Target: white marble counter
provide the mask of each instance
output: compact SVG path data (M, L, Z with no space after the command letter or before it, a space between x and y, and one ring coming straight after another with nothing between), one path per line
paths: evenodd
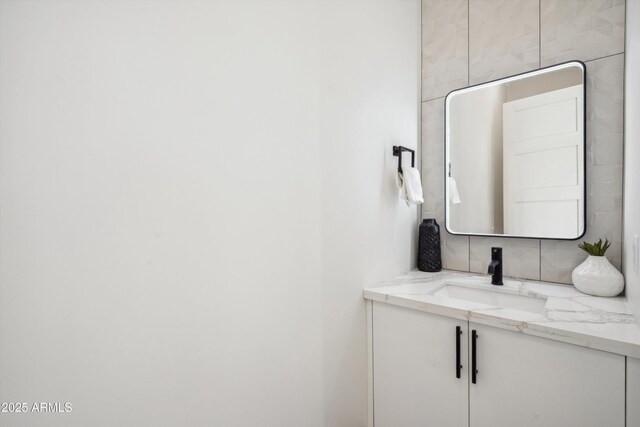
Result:
M406 274L364 290L364 297L369 300L382 302L523 333L628 356L640 359L640 327L629 308L624 297L607 298L593 297L581 293L572 286L532 281L504 280L503 292L546 298L543 313L538 313L502 308L469 301L431 294L445 284L453 282L472 287L494 289L489 276L450 271L427 273L415 270Z

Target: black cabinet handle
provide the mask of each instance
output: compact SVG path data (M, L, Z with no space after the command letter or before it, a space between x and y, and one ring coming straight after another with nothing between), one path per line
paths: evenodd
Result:
M460 343L462 333L461 328L460 326L456 326L456 378L461 378L461 370L462 366L460 362L461 362L461 341Z
M476 330L472 330L472 359L471 363L472 383L476 385L476 379L478 371L477 369L476 354L477 340L478 336Z

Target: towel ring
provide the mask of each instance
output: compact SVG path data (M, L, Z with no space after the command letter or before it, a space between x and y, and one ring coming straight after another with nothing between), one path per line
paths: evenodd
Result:
M403 146L393 146L393 156L397 156L399 158L398 163L398 172L402 173L402 152L410 152L411 154L411 167L415 167L415 151L411 149L407 148Z

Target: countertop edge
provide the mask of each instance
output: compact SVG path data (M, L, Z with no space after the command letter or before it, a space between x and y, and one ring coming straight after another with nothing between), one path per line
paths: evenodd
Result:
M530 322L513 319L513 320L493 316L471 310L452 307L432 302L421 301L409 294L400 296L378 291L379 286L363 290L364 299L393 305L456 319L474 322L484 325L557 341L634 358L640 359L640 344L562 328L550 323Z

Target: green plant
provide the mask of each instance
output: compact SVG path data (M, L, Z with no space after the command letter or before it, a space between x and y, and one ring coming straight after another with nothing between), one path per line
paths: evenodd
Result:
M610 247L611 243L609 243L607 238L603 244L602 239L599 239L598 242L592 244L585 242L578 245L578 247L586 252L590 255L595 256L603 256L609 247Z

